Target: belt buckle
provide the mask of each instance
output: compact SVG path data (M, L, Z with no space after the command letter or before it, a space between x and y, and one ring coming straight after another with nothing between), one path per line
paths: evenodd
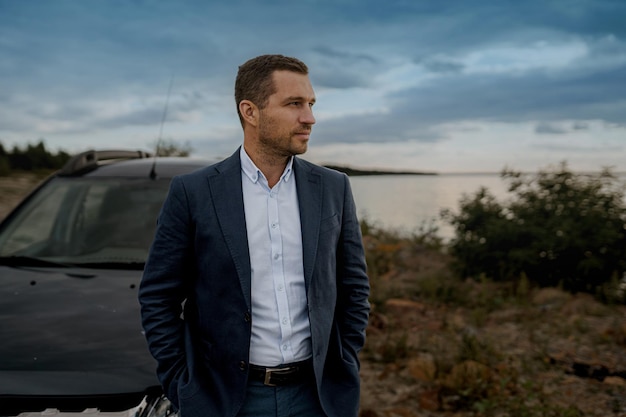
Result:
M265 368L265 377L263 380L263 385L265 385L269 387L275 387L276 385L277 384L272 384L270 381L274 372L280 372L289 371L293 369L295 367L291 366L286 366L288 367L280 368Z
M270 380L272 378L272 374L274 371L278 371L278 369L274 368L265 368L265 378L263 381L263 385L265 385L269 387L274 387L277 385L271 383Z

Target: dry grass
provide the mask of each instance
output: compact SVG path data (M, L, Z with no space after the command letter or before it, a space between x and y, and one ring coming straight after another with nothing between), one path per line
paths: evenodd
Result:
M373 309L366 346L362 354L362 376L363 380L362 417L425 416L626 416L626 306L606 305L585 294L572 295L555 288L543 289L531 288L524 279L514 285L459 280L448 268L450 259L443 252L416 243L416 239L401 238L373 229L364 238L371 275Z

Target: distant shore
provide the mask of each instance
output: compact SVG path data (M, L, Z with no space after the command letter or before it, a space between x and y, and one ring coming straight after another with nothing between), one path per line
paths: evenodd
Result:
M358 169L350 167L333 165L324 165L325 167L339 171L344 173L350 176L362 176L385 175L438 175L437 173L433 172L405 171L381 170L369 170Z

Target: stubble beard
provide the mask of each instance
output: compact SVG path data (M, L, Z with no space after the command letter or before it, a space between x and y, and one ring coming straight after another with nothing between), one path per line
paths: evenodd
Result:
M294 137L299 133L304 132L311 133L311 126L301 126L296 129L287 131L276 128L276 124L270 118L262 124L259 130L259 143L267 155L279 158L289 158L293 156L305 153L308 148L308 140L304 142Z

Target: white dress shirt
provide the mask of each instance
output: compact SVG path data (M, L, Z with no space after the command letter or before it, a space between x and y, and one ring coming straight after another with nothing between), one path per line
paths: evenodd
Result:
M244 205L252 274L251 279L252 331L249 363L264 366L272 366L304 360L311 357L311 339L303 266L301 225L295 177L292 170L293 158L291 158L278 183L270 190L267 179L255 165L242 147L240 152L242 171L242 181Z

